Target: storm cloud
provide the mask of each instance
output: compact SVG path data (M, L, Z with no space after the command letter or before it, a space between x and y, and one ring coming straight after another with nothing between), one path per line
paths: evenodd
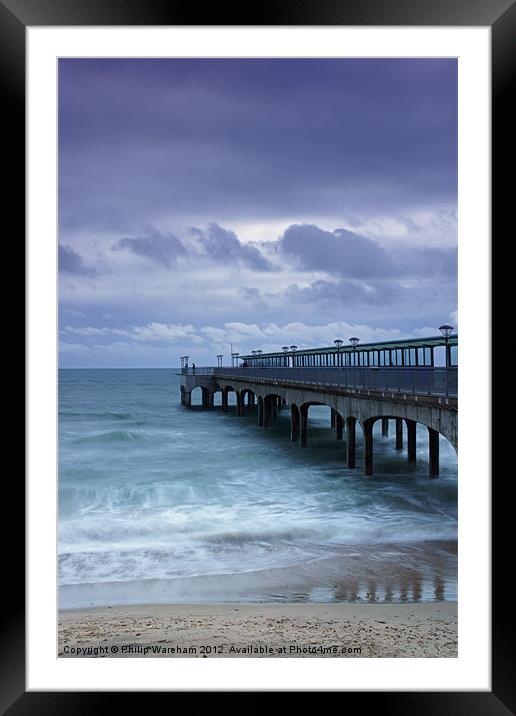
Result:
M81 255L69 247L59 244L58 251L58 266L60 272L65 273L86 276L94 276L96 272L94 267L88 266Z
M415 334L457 319L457 59L212 59L124 59L64 58L59 60L59 292L62 365L71 366L177 366L179 355L188 354L199 365L212 365L216 354L324 342L351 331L363 340Z
M297 260L301 267L310 270L321 270L355 278L365 278L373 276L389 276L397 272L387 252L374 242L365 237L343 229L337 229L333 232L325 231L314 225L293 225L288 227L279 240L279 251Z

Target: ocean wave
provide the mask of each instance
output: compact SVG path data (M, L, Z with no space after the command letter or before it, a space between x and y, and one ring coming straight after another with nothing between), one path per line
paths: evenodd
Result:
M151 437L147 432L143 431L117 430L111 430L98 433L87 435L74 439L72 442L77 445L94 443L95 444L106 444L126 442L146 442L151 441Z

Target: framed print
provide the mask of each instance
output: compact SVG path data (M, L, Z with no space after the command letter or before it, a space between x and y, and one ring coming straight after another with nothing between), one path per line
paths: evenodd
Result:
M389 3L345 10L327 5L285 12L269 8L265 23L208 15L192 26L189 11L163 3L107 3L100 9L78 3L4 2L0 3L2 75L16 153L9 202L21 216L26 201L28 351L27 355L26 616L13 612L7 637L10 670L1 692L10 714L39 709L90 711L99 691L308 691L384 692L398 713L447 709L501 713L512 706L502 598L496 588L506 527L490 484L490 296L491 218L507 208L507 187L496 179L504 163L514 5L508 2L471 10L452 2L443 13L423 1L405 9ZM12 575L20 586L23 555L15 555ZM491 127L495 190L490 207ZM18 156L26 145L26 174Z

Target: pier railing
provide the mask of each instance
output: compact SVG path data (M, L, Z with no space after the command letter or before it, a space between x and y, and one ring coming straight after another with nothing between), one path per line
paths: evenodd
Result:
M362 368L344 367L328 368L286 367L265 368L253 367L195 367L197 368L182 368L181 375L209 375L227 379L232 377L240 379L275 381L286 383L317 385L332 387L367 389L379 391L441 396L457 397L458 385L457 367L442 368L438 367L374 367Z

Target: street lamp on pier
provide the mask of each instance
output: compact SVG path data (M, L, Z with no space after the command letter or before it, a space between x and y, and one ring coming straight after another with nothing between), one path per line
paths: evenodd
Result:
M283 346L282 349L284 353L285 357L284 362L286 367L288 367L288 361L289 363L288 355L289 347L287 346Z
M354 336L355 337L350 337L349 340L353 347L353 365L354 369L353 371L354 383L354 387L356 387L356 368L357 358L356 347L360 339L358 337Z
M445 392L448 396L448 370L450 366L451 362L449 339L453 331L454 327L448 324L444 324L439 327L439 329L445 340Z
M356 347L360 339L357 337L350 337L349 340L353 347L353 361L354 367L356 364Z
M298 346L296 345L292 345L290 346L290 350L292 353L292 365L294 368L294 357L295 353L297 350Z
M337 352L338 356L337 361L337 365L340 365L340 349L343 344L343 340L339 339L336 339L332 342L334 342L334 344L337 348Z
M218 367L222 367L222 364L223 354L216 355L218 363Z

